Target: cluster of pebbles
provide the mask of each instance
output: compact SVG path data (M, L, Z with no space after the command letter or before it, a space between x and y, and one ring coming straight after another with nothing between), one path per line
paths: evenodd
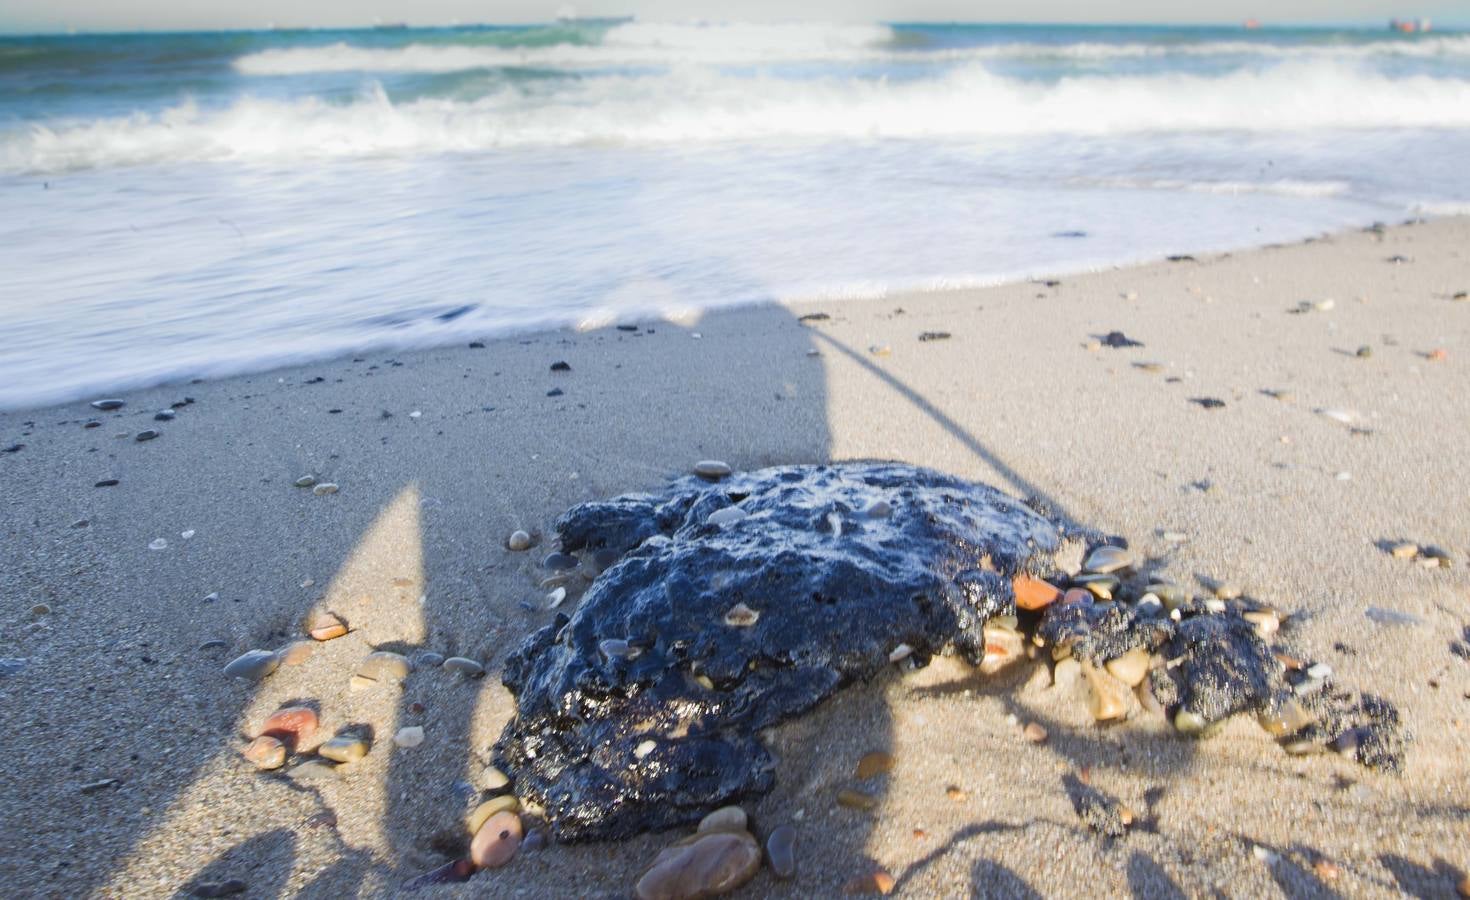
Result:
M521 804L535 809L549 835L565 841L603 840L702 821L700 830L663 851L638 886L639 897L704 897L735 887L759 868L758 843L744 826L712 830L708 824L734 802L762 795L774 785L774 765L761 731L815 705L843 686L893 666L917 669L938 656L957 656L989 675L1030 659L1050 664L1055 685L1085 684L1090 714L1099 722L1114 722L1142 711L1163 716L1185 737L1206 737L1231 715L1250 714L1292 755L1331 750L1390 772L1401 767L1405 740L1396 710L1384 700L1342 689L1330 668L1279 644L1286 614L1225 584L1204 595L1148 575L1122 542L1058 520L989 487L894 462L791 466L738 474L711 460L661 493L629 495L574 507L556 523L558 570L575 569L581 554L596 577L575 607L532 636L509 658L502 678L517 698L517 713L495 746L495 764L514 777ZM1106 834L1119 833L1132 817L1094 790L1076 791L1078 813ZM856 806L869 798L850 791L838 802ZM519 550L533 543L522 533L506 543ZM767 843L767 855L778 874L784 867Z
M1139 710L1166 717L1182 736L1206 737L1231 715L1250 714L1292 755L1331 750L1390 772L1401 767L1405 739L1396 709L1383 700L1339 687L1330 668L1279 644L1285 613L1223 584L1206 596L1150 576L1121 542L1057 519L987 486L896 463L787 466L740 474L709 460L661 493L629 495L574 507L556 523L556 547L543 563L557 580L577 571L594 574L584 595L510 655L502 677L518 704L481 782L486 793L467 818L468 854L406 882L404 889L464 880L551 841L603 840L699 823L695 831L660 851L635 886L640 899L713 897L750 881L765 862L779 879L796 875L796 830L783 823L758 840L739 801L759 797L775 785L766 728L809 710L838 689L890 669L926 667L936 656L956 656L988 676L1028 660L1049 663L1054 685L1085 684L1089 712L1098 723L1124 720ZM279 768L316 730L316 712L294 705L268 718L245 755L261 768ZM431 663L473 678L485 673L474 660L375 651L350 679L353 689L369 689ZM1103 834L1120 835L1133 817L1113 799L1081 783L1068 787L1079 816ZM342 734L321 745L305 766L349 765L371 749L362 734ZM298 653L300 642L277 651L252 651L226 666L226 674L258 680ZM307 623L309 637L328 641L348 632L347 623L327 612ZM860 779L893 765L886 753L872 753L858 763ZM508 550L529 550L538 540L521 531L506 540ZM849 790L837 802L864 809L874 798ZM885 894L893 878L877 872L868 888ZM403 730L394 743L411 747L424 738ZM564 585L553 592L553 607L567 599Z

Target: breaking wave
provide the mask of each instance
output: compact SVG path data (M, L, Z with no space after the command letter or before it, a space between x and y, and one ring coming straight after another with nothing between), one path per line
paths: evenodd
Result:
M510 85L473 101L431 97L396 103L378 86L348 104L333 104L316 98L288 101L245 97L224 108L206 109L187 102L157 113L35 125L0 132L0 170L34 172L180 161L241 161L469 152L513 147L597 144L634 146L783 139L975 139L1022 135L1241 130L1245 131L1470 126L1470 81L1425 76L1391 78L1332 63L1293 61L1262 71L1239 71L1217 78L1189 75L1072 77L1048 84L1001 77L980 66L964 67L941 78L910 82L855 79L819 79L794 83L765 77L730 77L707 69L670 75L612 76L575 82L553 94L528 94Z

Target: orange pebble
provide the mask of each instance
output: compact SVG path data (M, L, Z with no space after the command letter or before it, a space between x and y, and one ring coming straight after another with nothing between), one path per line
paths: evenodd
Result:
M317 617L312 623L309 629L309 635L314 639L320 641L326 641L345 635L348 630L346 625L340 617L330 613L326 613Z
M1038 610L1046 607L1061 597L1061 593L1056 587L1045 581L1026 575L1019 575L1014 578L1012 583L1016 606L1025 610Z
M280 709L265 720L260 734L278 739L289 751L294 751L300 743L310 739L318 728L318 714L310 707L293 706Z
M1442 348L1436 348L1428 353L1426 356L1429 361L1444 361L1447 357L1447 351Z

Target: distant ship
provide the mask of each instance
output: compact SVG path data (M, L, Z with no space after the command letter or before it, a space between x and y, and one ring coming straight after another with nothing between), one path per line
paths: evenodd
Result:
M1426 33L1432 31L1432 23L1428 18L1416 19L1390 19L1389 26L1390 30L1402 33Z

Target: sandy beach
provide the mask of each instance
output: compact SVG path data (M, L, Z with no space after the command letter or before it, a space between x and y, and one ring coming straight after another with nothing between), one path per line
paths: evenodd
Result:
M1242 252L972 290L749 308L579 332L561 330L432 351L376 353L251 376L126 392L122 409L102 413L83 403L0 414L0 710L0 882L7 897L161 897L238 879L246 897L386 895L464 849L464 810L514 703L498 679L504 657L550 618L541 585L555 518L575 503L658 486L710 457L738 468L872 458L902 460L985 482L1127 541L1173 580L1206 591L1225 581L1288 613L1283 642L1332 668L1344 684L1396 703L1413 737L1402 775L1376 773L1334 754L1290 757L1248 716L1205 741L1186 740L1142 709L1105 728L1093 722L1081 693L1052 687L1045 664L1023 664L992 678L951 681L925 670L854 686L776 733L777 787L747 808L758 836L785 822L798 829L798 877L781 883L764 871L736 896L823 897L877 866L894 876L896 897L1451 896L1470 869L1470 556L1470 299L1470 218L1449 218ZM427 896L629 897L639 874L678 831L612 844L552 845ZM293 700L319 705L323 739L352 724L371 728L374 749L346 775L313 780L257 771L239 755L266 715ZM221 674L235 656L300 640L304 616L326 608L342 614L353 630L254 685ZM375 649L467 656L485 663L485 679L424 669L397 688L351 691L347 680ZM1126 802L1138 819L1124 838L1100 838L1078 819L1063 784L1078 777ZM837 805L859 758L877 749L895 757L872 812ZM1384 549L1400 541L1447 548L1453 567L1427 568ZM517 528L540 540L528 553L504 547ZM402 726L422 726L421 746L394 747ZM305 475L339 487L329 495L293 485ZM1143 346L1116 349L1100 342L1115 330ZM1026 723L1045 726L1044 744L1022 738Z

